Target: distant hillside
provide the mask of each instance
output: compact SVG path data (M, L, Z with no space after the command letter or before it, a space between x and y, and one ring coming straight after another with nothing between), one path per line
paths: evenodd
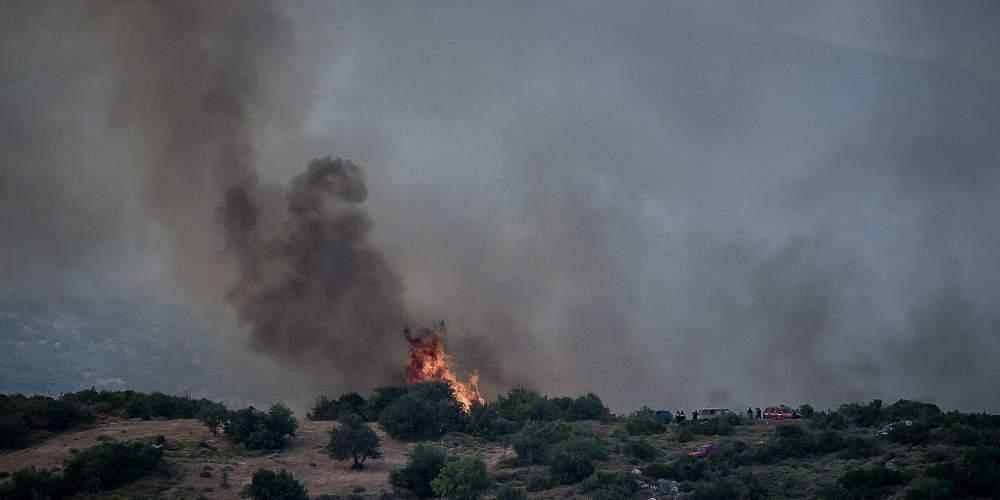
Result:
M238 401L252 396L246 376L235 374L220 337L200 328L191 316L174 307L124 302L73 307L59 310L29 302L9 299L0 301L0 392L14 392L55 394L87 388L157 390L169 393L211 397L225 397Z

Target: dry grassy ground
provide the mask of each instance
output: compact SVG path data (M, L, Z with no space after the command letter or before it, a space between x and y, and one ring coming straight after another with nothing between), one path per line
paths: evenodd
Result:
M258 468L286 469L305 485L312 496L327 494L345 496L354 494L374 499L393 490L388 482L389 472L406 464L408 444L394 440L378 430L383 443L383 459L369 461L364 471L352 471L349 462L332 461L323 451L332 422L303 421L298 434L285 449L277 453L251 452L221 436L214 438L200 422L192 420L148 421L111 418L102 421L94 428L55 435L31 448L0 454L0 471L13 471L21 467L57 468L76 449L84 449L108 438L125 439L162 435L167 439L166 459L173 465L172 474L143 480L105 495L101 498L239 498L239 490L250 481L251 474ZM889 459L901 464L925 461L925 450L885 443L882 455L868 459L842 460L829 456L784 461L774 465L749 467L774 498L801 498L815 496L819 484L834 480L847 469ZM485 460L499 481L523 486L530 475L545 470L542 466L512 467L501 459L514 453L500 444L453 432L438 440L451 454L479 456ZM681 455L711 441L723 442L740 439L752 447L758 446L772 435L777 424L767 421L735 427L733 435L721 437L698 436L691 442L679 443L673 426L667 433L644 437L660 451L659 462ZM609 460L597 463L600 470L616 472L630 471L642 465L618 453L612 453ZM529 494L533 498L583 498L575 484ZM617 440L612 433L622 425L581 422L613 447ZM633 499L651 498L650 491L638 491Z
M349 461L341 462L332 460L322 451L328 440L327 431L335 424L331 422L302 421L297 437L290 440L289 446L277 453L252 452L230 442L224 436L215 437L197 420L142 421L111 418L100 422L98 426L86 430L58 434L31 448L0 454L0 471L13 471L22 467L57 468L76 449L82 450L108 438L122 440L160 435L167 439L166 459L173 464L173 475L148 479L114 492L110 495L126 498L156 496L160 497L191 498L201 495L210 498L237 499L241 488L250 482L251 474L259 468L286 469L305 485L313 496L321 494L378 496L391 490L388 481L389 472L406 464L407 445L386 436L381 430L377 431L383 443L383 459L368 461L363 471L351 470ZM440 442L454 454L477 455L495 465L504 453L501 447L464 435L445 435ZM228 476L228 489L223 483L223 472Z

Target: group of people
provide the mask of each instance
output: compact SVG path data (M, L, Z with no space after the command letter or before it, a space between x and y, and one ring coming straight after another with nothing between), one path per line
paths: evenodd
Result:
M762 413L761 408L757 407L755 410L748 406L747 414L747 418L751 420L762 420Z
M762 420L762 410L758 407L755 409L749 406L746 412L748 420ZM677 423L681 423L687 420L684 410L680 410L674 415L674 419ZM699 410L693 410L691 416L691 420L696 421L699 419Z

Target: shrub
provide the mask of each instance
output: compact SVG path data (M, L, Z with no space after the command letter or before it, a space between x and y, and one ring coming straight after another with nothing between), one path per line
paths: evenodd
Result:
M822 411L814 414L810 419L809 424L813 427L819 429L827 429L842 430L847 428L847 420L840 412Z
M486 465L483 461L477 458L463 458L445 463L440 473L431 483L435 493L444 498L460 500L477 500L492 486L492 479L487 470Z
M378 421L382 411L393 402L404 395L408 392L405 387L391 386L376 388L364 405L363 413L367 420L372 421Z
M515 432L517 429L517 423L501 418L499 413L493 405L482 405L475 402L470 409L470 420L468 428L469 433L481 437L489 439L495 439L501 436Z
M698 481L705 475L706 467L706 462L686 455L666 464L651 464L643 469L643 473L647 476L659 479L668 479L678 481Z
M934 466L928 469L927 474L936 478L952 482L954 486L953 492L956 496L971 497L1000 497L1000 449L988 446L977 446L977 447L966 450L958 460L945 462Z
M494 404L500 417L522 425L529 421L552 421L562 419L563 411L556 402L522 387L517 387L509 391L507 395L500 395Z
M799 414L806 419L811 419L815 415L816 411L811 405L807 404L802 404L798 409Z
M450 385L444 382L431 382L411 386L407 392L387 405L380 413L379 422L388 434L397 439L431 439L451 431L465 431L468 426L469 417L455 397L453 390Z
M498 488L496 498L498 500L527 500L527 493L523 489L504 484Z
M66 490L62 477L47 470L38 470L32 467L18 470L13 473L11 480L4 484L0 485L0 498L15 500L33 500L38 499L61 498L74 493Z
M630 440L624 447L622 451L627 456L640 460L646 461L654 459L657 454L657 450L653 445L646 441L642 440Z
M885 496L885 490L893 486L906 483L908 479L908 475L901 471L887 468L883 465L865 468L853 469L846 472L837 480L838 484L856 496L875 498Z
M529 476L526 482L526 490L529 492L536 492L546 490L554 486L555 484L550 474L546 471Z
M665 431L666 427L662 419L656 416L654 411L646 406L626 417L625 429L631 435L647 435L661 433Z
M547 456L547 452L550 446L574 436L581 436L586 434L585 430L576 424L569 423L562 421L552 422L530 422L517 437L514 442L513 447L520 461L524 463L545 463Z
M599 472L591 475L584 480L581 484L581 490L586 493L590 493L590 497L596 500L625 500L631 497L638 488L636 481L632 476L626 473L607 473Z
M886 422L887 418L883 411L883 404L881 400L875 399L866 405L862 405L855 403L841 405L838 411L850 424L860 427L871 427Z
M895 425L889 433L887 437L889 441L904 444L917 445L924 444L929 440L930 430L928 425L920 421L915 421L911 425L899 424Z
M353 457L354 462L351 468L359 470L364 468L363 462L368 458L376 459L381 458L380 441L375 432L367 425L358 413L349 413L342 421L342 425L329 430L330 439L327 448L327 452L330 457L337 460L345 460Z
M594 471L593 460L602 460L607 458L607 453L595 438L587 437L574 437L558 444L555 448L549 461L551 475L554 481L564 484L572 484L578 482L591 475Z
M691 498L694 500L726 500L740 497L740 489L739 485L735 480L729 479L702 482L697 485Z
M393 402L380 413L379 422L383 429L391 436L397 439L432 439L442 435L442 428L437 418L432 404L415 394L410 393L403 396Z
M685 425L679 429L676 434L676 438L679 443L684 443L689 442L695 439L694 433Z
M917 477L904 489L903 494L907 500L943 500L953 498L953 484L949 481L943 479L922 475Z
M294 436L298 426L297 421L288 407L276 402L266 413L250 407L230 413L229 422L225 427L224 433L232 438L235 442L240 443L249 449L279 449L284 447L286 443L286 436Z
M127 442L107 441L75 454L64 463L63 476L67 488L76 491L88 491L93 492L111 489L133 481L158 470L162 462L163 450L162 445L154 446L152 442L146 441L135 440Z
M197 417L210 431L213 435L217 435L219 427L225 423L228 416L228 412L224 405L216 403L211 404L201 404L198 411Z
M647 477L655 479L665 479L675 470L670 466L663 463L652 463L642 467L642 474Z
M569 421L578 420L600 420L610 416L610 411L596 394L589 393L575 399L565 413L564 418Z
M19 448L27 445L29 441L29 434L31 430L21 415L14 414L12 415L0 415L0 449L4 449Z
M284 470L277 472L262 468L253 473L251 481L241 492L242 497L257 500L309 500L308 491L299 481L295 480L292 474Z
M439 475L447 459L447 452L443 449L432 445L418 444L411 454L408 463L404 468L394 471L390 475L390 483L394 486L408 490L418 497L424 498L434 496L434 491L430 482Z
M306 419L315 421L320 420L324 421L335 420L339 417L340 408L337 402L324 395L319 395L313 402L306 414Z

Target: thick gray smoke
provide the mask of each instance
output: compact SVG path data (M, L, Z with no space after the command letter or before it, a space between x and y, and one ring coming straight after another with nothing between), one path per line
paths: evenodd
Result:
M367 242L371 224L361 205L368 195L360 168L348 161L326 158L311 162L306 172L292 179L287 190L278 184L263 186L259 180L256 143L268 127L295 126L296 105L280 93L307 89L311 73L295 67L296 41L289 21L272 2L181 2L95 3L94 22L116 63L116 119L139 143L144 162L148 165L145 206L167 230L174 249L168 255L185 291L212 305L224 293L249 335L251 347L313 376L331 388L359 384L358 391L399 379L402 347L397 330L404 320L400 278L377 249Z
M601 2L470 4L463 2L296 3L175 1L39 6L37 2L4 3L0 135L0 231L0 276L8 290L49 289L69 294L154 293L182 297L209 317L231 313L255 349L318 377L322 390L361 390L399 375L401 322L448 321L447 347L463 369L477 368L489 396L518 382L552 393L597 391L619 410L645 404L668 407L810 402L823 406L851 399L912 397L970 409L1000 409L993 387L1000 360L1000 231L1000 149L995 138L1000 119L1000 11L994 2L968 2L960 10L934 2L668 2L614 6Z

